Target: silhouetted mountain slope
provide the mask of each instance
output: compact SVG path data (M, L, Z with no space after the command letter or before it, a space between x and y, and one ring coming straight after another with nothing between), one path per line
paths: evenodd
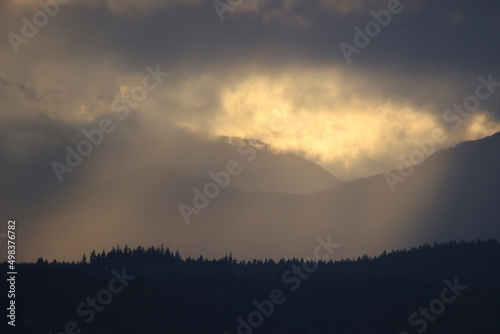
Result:
M396 233L401 230L397 237L413 245L425 242L495 237L500 237L500 207L498 203L500 194L500 132L493 136L480 140L462 143L453 148L435 153L422 164L414 167L413 174L408 170L403 170L404 182L395 184L395 191L391 193L389 185L384 174L358 180L312 196L318 201L332 201L338 210L349 210L351 215L345 215L346 219L351 219L352 225L366 223L371 217L362 214L368 211L375 216L387 216L376 221L386 221L377 227L386 229L387 233ZM400 176L400 171L395 170L393 174ZM355 207L351 210L344 209L350 205Z
M436 191L439 195L426 209L422 229L428 228L433 229L437 239L442 240L446 238L458 238L466 236L475 237L500 236L500 132L490 137L477 141L461 143L454 148L439 153L431 157L423 167L430 170L437 165L448 164L447 171L441 175L439 187Z

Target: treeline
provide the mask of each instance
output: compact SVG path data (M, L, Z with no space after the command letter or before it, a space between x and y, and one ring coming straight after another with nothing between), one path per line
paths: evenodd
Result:
M398 333L402 331L417 333L425 327L425 333L500 333L500 244L495 240L473 242L451 242L389 252L373 258L366 256L332 262L307 262L302 259L237 261L230 254L221 259L183 258L179 252L162 247L134 248L116 246L109 252L92 252L77 262L49 262L41 258L35 263L18 265L18 294L16 298L19 307L18 332L33 333L62 333L68 322L74 321L83 333L257 333ZM430 321L419 315L410 323L409 318L422 307L429 307L430 303L440 298L446 280L453 283L454 279L467 288L441 313ZM133 277L119 293L113 293L111 302L91 317L89 311L80 305L107 289L115 291L111 282L116 285L118 274ZM256 305L265 305L260 312ZM309 272L303 268L316 268Z

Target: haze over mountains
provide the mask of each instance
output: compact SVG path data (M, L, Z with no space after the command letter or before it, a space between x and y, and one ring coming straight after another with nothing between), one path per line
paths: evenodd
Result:
M386 249L407 248L427 242L498 237L500 233L498 204L500 179L500 133L484 139L460 144L454 148L438 152L416 167L413 174L391 191L384 175L380 174L342 184L314 163L290 154L285 155L255 150L255 160L248 162L249 155L240 154L237 147L220 142L199 148L189 161L176 161L177 165L153 164L106 176L94 184L85 186L85 164L58 187L39 188L40 195L34 196L30 206L18 198L16 203L10 203L10 214L27 223L19 225L19 243L30 244L29 248L20 248L19 254L23 260L35 260L39 256L50 259L78 259L82 253L109 248L113 245L167 245L172 249L179 249L184 256L220 257L230 253L237 259L311 257L316 238L331 235L332 241L343 244L336 253L337 258L356 257L365 254L375 255ZM210 180L208 172L222 170L229 160L237 160L242 169L241 173L232 177L229 185L202 210L190 216L190 225L184 222L178 206L182 203L193 207L194 187L201 190ZM96 152L92 158L103 171L105 164ZM3 178L3 197L10 192L8 178ZM183 164L194 169L181 172ZM196 160L210 162L200 167Z
M0 0L0 205L0 249L1 269L8 273L7 320L15 333L178 333L367 334L408 333L500 334L500 223L500 61L500 1L482 0L253 0Z

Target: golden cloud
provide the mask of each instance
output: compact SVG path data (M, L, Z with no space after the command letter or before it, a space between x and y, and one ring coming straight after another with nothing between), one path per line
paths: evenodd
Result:
M434 105L418 106L410 101L399 97L389 98L366 90L372 85L368 82L355 84L359 78L349 78L339 70L314 70L291 73L282 76L250 75L239 82L220 90L221 110L214 114L209 123L203 118L184 119L181 126L192 131L205 133L214 137L223 136L247 138L259 138L275 150L299 152L324 166L335 165L334 174L347 178L357 177L383 171L370 169L361 165L367 161L391 161L399 154L417 147L418 143L429 139L434 129L442 128L441 115ZM500 125L484 110L475 113L464 125L462 131L450 132L449 139L441 148L452 146L461 141L481 138L500 131ZM277 131L269 124L278 115L283 115L285 125Z

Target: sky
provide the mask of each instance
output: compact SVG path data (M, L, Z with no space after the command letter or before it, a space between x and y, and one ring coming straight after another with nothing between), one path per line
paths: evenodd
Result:
M120 131L107 135L106 140L145 149L154 142L168 154L168 147L182 151L186 135L207 141L219 138L258 138L276 152L292 152L315 162L340 179L350 180L383 172L397 166L398 158L432 137L434 129L444 129L448 140L437 144L438 148L451 147L466 140L483 138L500 130L499 95L492 94L479 102L472 112L461 114L449 109L475 94L480 78L500 81L499 62L500 5L494 1L472 1L284 0L280 1L260 0L229 1L177 0L136 1L132 0L45 0L41 4L35 0L2 0L0 4L0 29L4 36L0 40L0 150L3 162L45 161L49 156L64 159L65 145L81 138L81 130L95 128L103 118L109 118ZM367 26L369 36L355 38L359 31L366 33ZM385 25L373 24L376 15ZM53 169L49 163L43 169Z
M447 165L446 158L437 158L404 184L399 177L396 192L388 186L384 172L399 169L422 151L425 159L436 150L447 149L465 141L488 137L500 130L500 43L500 6L496 1L366 0L150 0L0 0L0 161L0 211L5 219L18 218L22 243L29 245L20 256L33 261L40 255L76 259L83 253L117 244L145 245L165 243L187 255L222 256L231 252L241 258L303 256L318 234L331 233L347 244L345 256L376 252L432 240L432 234L419 235L418 230L433 231L426 216L449 190L447 172L463 166L467 180L470 161L462 166ZM205 186L210 171L221 171L231 161L238 161L243 170L204 212L192 216L193 224L184 224L178 203L194 204L193 188ZM248 143L255 148L241 150L240 143Z

